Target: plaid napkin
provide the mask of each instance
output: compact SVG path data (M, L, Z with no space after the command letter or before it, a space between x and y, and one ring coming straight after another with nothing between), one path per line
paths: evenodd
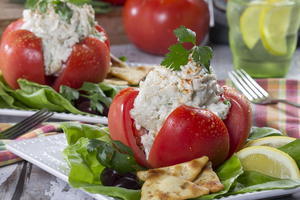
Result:
M279 103L274 105L256 105L252 104L253 112L253 126L263 127L265 126L272 127L281 131L292 137L300 138L300 109L283 103ZM300 81L296 80L276 79L258 79L257 81L265 90L269 92L272 97L277 98L286 99L300 104ZM228 79L225 84L231 85L231 83ZM224 84L224 81L220 83Z
M28 139L36 137L41 137L45 136L58 134L60 131L60 124L58 123L48 123L41 126L36 129L25 134L21 136L16 139L15 140L21 140ZM0 166L4 166L10 164L20 161L22 159L14 154L7 150L5 145L9 143L14 140L0 140ZM3 131L4 129L8 128L13 125L11 124L6 124L2 123L4 124L0 124L0 131Z
M280 130L290 136L300 138L300 109L282 103L278 103L280 104L264 106L266 105L253 105L253 125L261 127L266 126L275 128ZM300 103L300 81L295 80L275 79L262 79L256 81L274 97L277 98L287 99L295 102ZM60 127L59 123L50 123L44 125L40 127L35 130L23 135L15 140L20 140L56 134L60 131ZM0 166L6 165L22 160L20 158L10 152L6 150L5 145L12 140L0 140ZM0 124L0 130L2 130L9 127L9 124ZM230 81L227 81L226 80L226 84L231 85ZM220 81L220 84L224 84L225 81Z

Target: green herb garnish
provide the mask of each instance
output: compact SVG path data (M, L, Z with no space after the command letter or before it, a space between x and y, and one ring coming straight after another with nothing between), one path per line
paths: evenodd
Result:
M166 57L161 63L161 65L165 66L173 70L178 71L182 65L186 65L189 61L191 59L197 64L205 67L206 71L210 74L210 61L212 57L212 50L210 47L206 46L197 46L196 43L196 33L189 29L183 26L182 26L174 30L174 35L175 34L178 40L178 43L173 45L169 47L170 52L166 55ZM184 47L182 43L192 43L194 46L190 49L189 50Z
M60 88L60 89L59 93L64 97L71 102L73 102L73 101L78 99L80 94L78 90L77 92L77 90L64 85L63 84Z

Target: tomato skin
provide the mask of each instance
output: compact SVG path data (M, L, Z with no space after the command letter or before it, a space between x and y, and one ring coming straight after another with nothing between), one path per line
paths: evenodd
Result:
M20 19L11 23L5 30L2 35L0 47L0 65L5 81L14 89L20 88L17 83L17 79L22 78L41 84L46 84L52 86L54 89L59 90L60 85L66 85L75 88L79 88L85 81L94 82L99 82L103 80L109 71L110 65L110 44L109 39L104 29L97 24L95 28L100 32L104 31L104 36L108 39L104 42L100 41L94 38L87 37L79 43L74 45L70 56L65 64L65 68L58 77L50 76L45 76L42 44L42 40L33 33L25 30L20 30L23 24L23 19Z
M113 101L109 109L108 118L108 125L110 133L112 139L120 141L131 148L138 163L145 167L149 166L148 162L146 161L146 157L144 152L140 148L137 143L136 137L138 134L138 129L137 131L134 125L134 122L130 115L130 111L133 107L134 101L139 92L136 88L127 88L122 90L115 96Z
M20 77L40 84L45 84L44 67L44 62L42 50L42 43L41 39L35 36L32 32L25 30L16 30L5 34L5 36L0 45L0 64L2 73L4 78L9 86L15 89L19 88L17 81Z
M155 54L167 54L169 46L177 42L177 40L172 31L182 25L196 32L198 42L202 41L207 33L209 28L209 12L207 4L202 0L127 0L124 7L123 14L123 21L125 30L130 40L139 48L147 52Z
M223 96L227 99L230 100L231 106L231 107L227 116L224 122L228 130L230 139L230 147L229 156L241 149L245 143L249 135L252 124L252 111L251 106L249 102L244 95L240 94L239 92L232 88L228 86L223 86L224 92Z
M227 129L225 125L221 119L210 111L183 105L174 110L168 117L159 132L155 139L149 155L149 162L152 167L159 167L168 166L184 162L203 156L208 156L215 166L219 165L227 158L229 149L229 137Z
M94 83L100 82L104 79L109 71L110 65L110 56L109 49L106 44L94 38L87 37L79 43L74 45L72 52L67 61L66 68L62 72L57 78L54 83L53 88L59 90L60 85L65 85L74 88L79 88L85 82L96 82Z

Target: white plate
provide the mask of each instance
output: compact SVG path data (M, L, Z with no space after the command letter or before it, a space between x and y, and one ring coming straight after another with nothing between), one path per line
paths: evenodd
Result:
M13 142L7 145L7 149L24 159L34 164L53 175L67 182L68 180L68 174L69 168L66 162L63 157L62 152L67 145L66 139L64 134L59 134L53 136L41 137L20 141ZM265 198L269 198L291 194L300 192L300 188L291 189L283 190L282 189L265 191L249 193L237 195L230 196L225 198L221 198L220 200L253 200ZM96 199L103 200L113 200L113 198L102 195L98 195L87 193Z
M51 118L51 119L55 119L71 121L77 121L93 123L108 124L107 117L101 116L93 116L76 114L66 113L60 113L54 112L54 114ZM0 109L0 115L11 116L23 117L27 117L35 113L37 111L30 111L11 109Z

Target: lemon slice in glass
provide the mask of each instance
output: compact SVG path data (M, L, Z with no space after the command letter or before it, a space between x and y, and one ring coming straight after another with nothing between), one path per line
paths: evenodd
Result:
M279 148L287 144L296 140L296 138L285 136L268 136L270 137L266 137L258 139L251 141L246 144L246 147L253 146L268 146L276 148Z
M254 2L249 4L249 7L246 8L242 14L240 18L240 29L242 36L244 42L249 49L252 49L258 41L259 41L260 37L259 20L262 7L261 5L255 3L255 0Z
M288 49L287 46L287 36L293 5L289 0L267 0L267 3L264 5L260 15L259 22L259 26L261 38L262 42L264 46L268 51L270 53L274 55L278 55L278 56L287 54Z
M253 147L248 147L241 150L237 153L237 155L241 161L243 168L250 171L255 171L274 177L282 179L300 179L300 174L299 169L295 161L287 154L275 148L266 146L251 146Z

